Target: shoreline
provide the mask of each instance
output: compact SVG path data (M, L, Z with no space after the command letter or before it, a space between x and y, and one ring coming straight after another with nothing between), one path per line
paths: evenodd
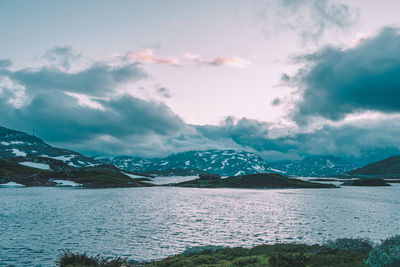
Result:
M375 244L366 239L354 238L341 238L334 241L329 241L323 244L285 243L281 243L258 245L250 248L213 246L211 245L187 248L184 252L158 260L146 261L141 262L119 257L109 259L101 257L100 255L94 256L67 251L60 255L57 262L59 267L76 266L74 267L86 266L133 267L142 266L151 267L184 266L270 266L278 267L283 266L350 266L354 267L363 266L382 266L377 264L385 263L400 264L400 256L394 249L400 245L400 235L383 240L380 244Z

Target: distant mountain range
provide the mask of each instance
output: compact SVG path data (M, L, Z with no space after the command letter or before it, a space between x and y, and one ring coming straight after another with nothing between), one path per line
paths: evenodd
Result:
M0 158L7 158L24 157L28 159L36 158L35 162L42 162L62 168L63 164L73 168L90 167L105 164L110 164L127 171L138 173L144 173L162 176L178 176L195 175L202 173L213 173L228 176L261 173L278 173L291 176L316 177L336 176L342 174L349 176L368 177L382 176L387 177L400 177L400 156L389 158L366 166L362 168L338 157L328 156L319 156L307 157L301 160L267 162L258 155L254 153L244 151L224 150L191 151L172 154L164 158L149 159L129 156L107 157L87 157L77 152L69 150L57 148L45 143L38 137L22 132L0 127Z
M341 158L332 156L314 156L312 157L306 157L301 160L284 161L270 162L271 167L278 170L282 171L283 174L291 176L312 177L324 177L333 176L345 173L358 167L358 166L351 163Z
M180 153L172 154L165 158L151 159L147 159L123 156L124 157L107 158L97 157L94 159L116 165L117 167L131 171L143 172L162 175L173 170L180 170L181 173L194 174L203 172L219 174L223 176L227 176L271 172L277 172L269 166L269 164L258 155L254 153L244 151L226 150L207 150L205 151L191 151Z
M122 169L133 171L165 176L176 175L193 175L204 172L219 174L225 176L251 174L267 172L272 173L279 173L284 175L306 177L327 177L342 174L359 167L339 157L327 156L319 156L307 157L301 160L267 162L258 155L250 152L230 150L209 150L205 151L190 151L181 153L173 154L165 158L151 159L146 159L135 157L123 156L112 158L97 157L94 159L113 164Z

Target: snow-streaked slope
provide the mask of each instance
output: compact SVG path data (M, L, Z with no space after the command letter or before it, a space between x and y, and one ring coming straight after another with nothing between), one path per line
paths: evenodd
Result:
M67 180L51 179L48 181L53 182L57 184L57 186L70 187L80 187L83 185L69 180Z
M292 161L286 160L284 161L270 162L270 165L274 168L282 171L282 174L287 175L293 176L308 177L321 177L332 176L345 173L357 167L357 166L341 158L332 156L315 156L311 157L307 157L302 160L296 160Z
M25 156L31 155L37 157L41 157L55 159L63 162L72 167L87 167L99 164L99 162L91 158L86 157L77 152L53 147L47 144L37 137L26 133L2 127L0 127L0 158L27 157Z
M99 157L94 157L95 160L103 162L108 164L112 164L122 169L135 172L141 172L144 170L148 170L151 165L153 161L153 160L136 157L124 156L119 156L114 158L112 157L103 157L97 156Z
M205 151L191 151L180 153L172 154L165 158L153 159L145 159L134 157L121 157L101 159L107 163L111 163L122 169L141 172L158 171L174 169L194 169L201 170L208 173L215 173L223 176L227 176L248 174L268 172L277 172L270 168L267 162L258 155L254 153L244 151L226 150L207 150Z
M2 185L0 182L0 187L25 187L24 185L17 183L10 181L12 182L3 183Z
M44 170L50 170L50 166L48 164L32 162L20 162L19 164L21 165L30 167Z

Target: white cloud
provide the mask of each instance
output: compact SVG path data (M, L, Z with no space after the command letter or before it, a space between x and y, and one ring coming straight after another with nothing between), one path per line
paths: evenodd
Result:
M92 109L97 109L103 111L105 110L104 106L97 102L93 100L88 96L84 94L69 92L64 92L66 95L71 96L77 99L78 101L78 105L82 106L83 107L88 107Z

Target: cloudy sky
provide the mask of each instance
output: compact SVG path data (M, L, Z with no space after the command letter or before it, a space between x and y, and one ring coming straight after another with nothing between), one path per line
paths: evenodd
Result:
M85 154L126 155L157 157L192 149L241 149L256 152L268 160L295 159L310 155L333 155L365 163L400 153L400 5L397 0L336 0L290 0L148 1L51 1L2 0L0 4L0 126L30 132L34 126L38 136L53 145L76 150Z

